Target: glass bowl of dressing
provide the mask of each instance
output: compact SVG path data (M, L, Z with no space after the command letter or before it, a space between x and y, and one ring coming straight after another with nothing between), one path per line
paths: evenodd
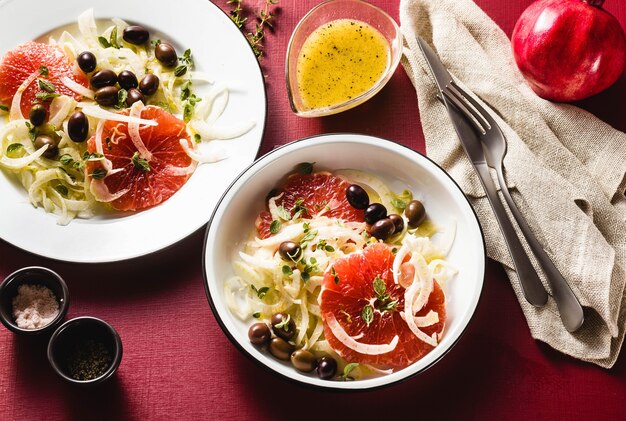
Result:
M295 28L287 48L286 69L287 89L291 107L295 114L304 117L318 117L337 113L356 107L376 94L391 78L401 58L402 46L402 36L397 24L386 12L362 0L329 0L315 7L305 15Z

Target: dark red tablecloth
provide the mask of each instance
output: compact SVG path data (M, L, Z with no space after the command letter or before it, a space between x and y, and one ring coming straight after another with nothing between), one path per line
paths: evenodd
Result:
M53 373L45 357L46 339L29 340L0 329L0 420L61 419L284 419L386 419L404 416L414 419L599 419L614 420L626 418L626 362L623 356L611 371L570 359L533 340L502 268L491 260L488 264L483 295L470 326L455 348L433 368L403 383L375 392L351 394L330 394L294 385L267 373L237 351L218 327L205 298L201 264L202 230L164 252L127 262L101 265L79 265L56 262L28 254L0 240L0 277L26 265L45 265L59 272L67 280L72 298L68 317L91 315L104 318L119 330L124 346L124 358L115 379L95 389L79 389L66 384ZM284 85L284 56L290 33L303 14L318 2L312 0L282 1L274 32L266 37L267 55L262 62L267 79L268 119L261 154L294 139L319 133L352 131L390 138L424 153L424 147L414 91L401 67L386 88L372 100L352 111L321 119L300 119L290 113ZM622 78L612 89L580 104L620 130L626 129L623 100L626 96L626 76ZM510 35L516 19L531 0L480 0L476 1ZM626 26L626 3L609 0L605 6ZM398 0L372 1L398 19ZM226 0L216 0L221 7L227 8Z

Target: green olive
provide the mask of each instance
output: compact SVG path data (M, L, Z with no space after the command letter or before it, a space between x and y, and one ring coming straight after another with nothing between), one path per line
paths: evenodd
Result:
M315 357L312 353L308 351L303 349L299 349L291 354L291 361L294 367L298 370L304 372L310 372L314 370L317 365L317 361Z

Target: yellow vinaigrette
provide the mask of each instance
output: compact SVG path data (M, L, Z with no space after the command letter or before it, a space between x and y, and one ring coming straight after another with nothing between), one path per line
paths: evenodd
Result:
M366 23L350 19L339 19L325 24L314 31L304 42L297 61L297 76L298 88L303 105L307 109L318 109L341 104L366 92L382 78L389 64L389 44L381 33Z

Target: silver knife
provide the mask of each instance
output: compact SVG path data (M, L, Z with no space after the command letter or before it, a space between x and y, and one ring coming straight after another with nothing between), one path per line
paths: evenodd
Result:
M524 296L529 303L537 307L541 307L545 305L548 299L548 295L537 273L529 259L498 196L497 190L491 177L481 143L474 130L463 114L458 111L447 98L444 92L454 81L451 76L436 54L422 38L417 37L418 44L423 53L430 68L439 90L439 97L445 105L453 125L462 145L476 172L486 193L487 198L493 210L511 256L518 275Z

